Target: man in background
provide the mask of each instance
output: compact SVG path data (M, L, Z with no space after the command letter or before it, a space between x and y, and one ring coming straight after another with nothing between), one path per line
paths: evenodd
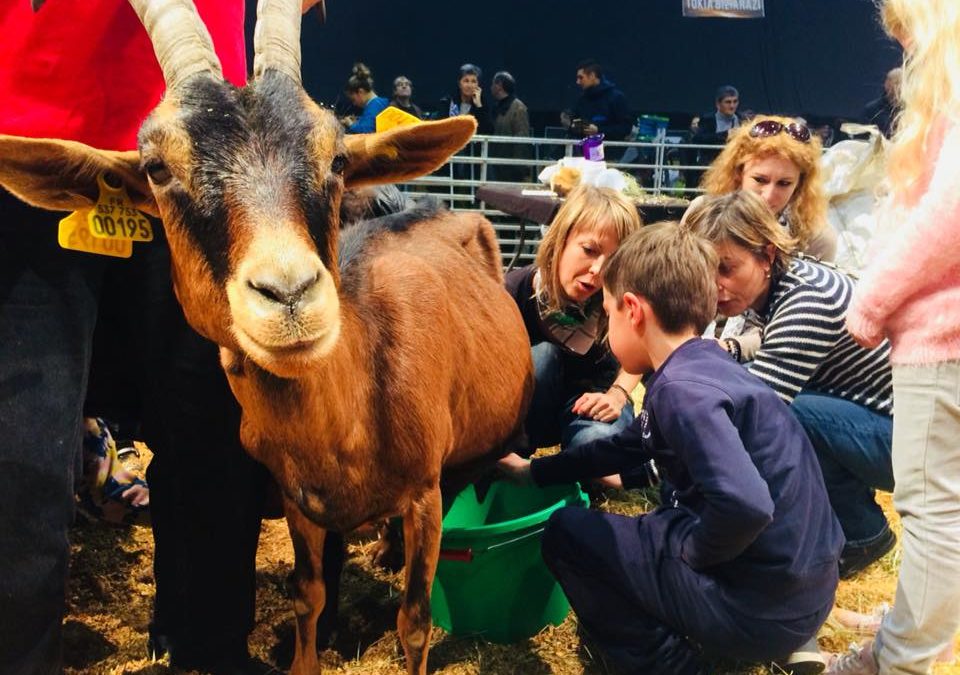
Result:
M508 71L500 71L495 74L491 83L490 90L494 103L492 111L493 132L495 136L530 137L531 131L527 106L515 95L516 81ZM490 147L489 155L494 158L530 159L530 143L493 143ZM495 181L526 182L530 180L530 168L523 166L497 165L495 161L491 167Z

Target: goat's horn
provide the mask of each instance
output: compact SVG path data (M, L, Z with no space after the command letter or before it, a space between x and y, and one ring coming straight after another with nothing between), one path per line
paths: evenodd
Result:
M258 0L257 11L257 20L254 36L254 53L253 78L258 79L266 70L273 69L284 73L293 79L297 84L301 84L301 54L300 50L301 0Z
M223 77L220 63L215 53L211 37L191 0L129 0L144 26L152 43L168 89L176 89L192 76L199 73L207 72L219 79Z

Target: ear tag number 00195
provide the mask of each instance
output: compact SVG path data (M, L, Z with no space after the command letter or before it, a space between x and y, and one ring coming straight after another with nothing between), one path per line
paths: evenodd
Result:
M133 243L130 239L109 239L95 238L90 232L87 216L91 210L87 209L73 212L59 222L58 243L62 248L100 255L104 255L123 258L128 258L132 255Z
M97 178L99 189L99 196L96 204L87 213L87 221L90 233L96 238L135 241L152 241L153 237L152 226L149 220L134 207L123 186L113 187L108 184L101 173Z

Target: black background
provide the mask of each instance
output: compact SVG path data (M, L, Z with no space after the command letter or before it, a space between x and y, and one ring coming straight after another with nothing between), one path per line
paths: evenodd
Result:
M394 76L404 74L414 82L414 101L426 110L437 110L439 97L455 91L458 66L467 61L482 67L485 96L492 73L505 68L517 79L519 97L528 105L538 134L544 124L556 124L557 111L572 105L579 92L574 83L576 64L585 57L600 60L609 78L623 90L634 112L669 114L672 127L683 127L691 115L712 110L716 86L730 82L741 91L741 109L804 115L813 122L857 117L865 103L881 94L884 72L900 63L900 49L882 33L872 0L766 0L766 18L749 20L683 18L681 0L488 0L480 2L421 0L327 0L328 22L322 26L312 12L304 18L302 36L303 78L306 89L317 101L335 102L356 60L364 61L373 71L377 92L390 98ZM247 0L248 42L252 33L256 1Z

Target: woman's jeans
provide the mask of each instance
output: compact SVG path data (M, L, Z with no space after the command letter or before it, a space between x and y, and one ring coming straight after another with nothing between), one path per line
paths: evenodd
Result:
M585 418L572 412L573 405L581 395L587 392L606 392L611 382L593 382L588 389L583 389L583 383L570 383L565 375L563 367L562 349L553 343L542 342L531 347L535 374L535 389L526 421L526 431L531 452L537 448L553 446L559 444L563 450L617 434L627 427L634 419L633 405L628 404L624 406L618 419L608 423Z
M885 618L877 638L880 672L895 675L928 673L936 657L960 628L960 360L920 366L893 366L893 376L895 413L893 463L896 482L894 502L902 523L902 558L894 607Z
M804 390L794 400L791 409L804 428L816 451L831 505L840 523L849 546L865 545L884 533L888 527L887 519L873 497L875 489L893 491L894 483L891 455L893 422L891 417L871 410L863 406L837 397Z
M69 552L67 529L73 519L75 470L81 441L81 414L105 258L60 249L57 244L57 223L64 215L30 208L0 189L0 672L36 675L61 672L61 642Z

